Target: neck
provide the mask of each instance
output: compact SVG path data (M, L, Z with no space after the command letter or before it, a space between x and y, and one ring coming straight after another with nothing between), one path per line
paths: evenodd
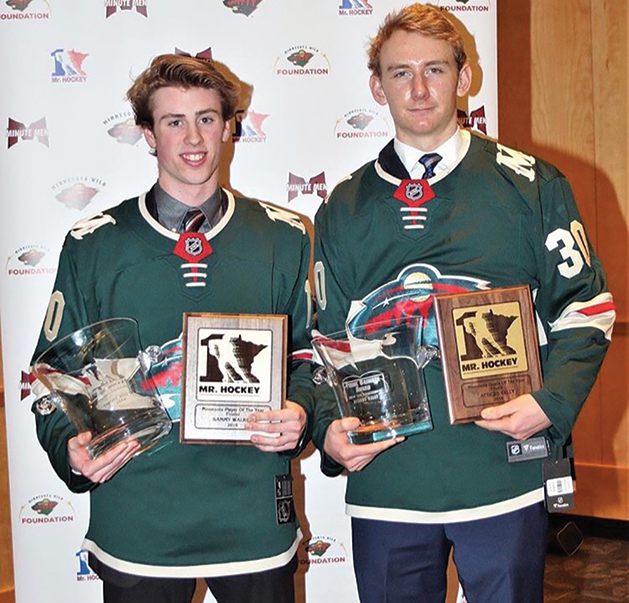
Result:
M453 136L457 130L458 124L457 120L455 116L447 128L443 131L431 136L409 136L404 132L400 132L396 130L396 136L400 141L425 153L432 152L438 148Z
M165 181L160 177L158 180L159 184L163 191L181 203L190 207L198 207L214 194L218 188L218 182L214 179L200 185L196 185L173 183L169 181Z

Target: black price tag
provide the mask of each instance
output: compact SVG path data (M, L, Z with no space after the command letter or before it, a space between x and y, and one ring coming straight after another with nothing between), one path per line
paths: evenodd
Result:
M295 513L293 497L292 482L292 476L288 474L284 475L275 476L275 491L276 513L276 524L281 525L295 521Z
M565 458L554 461L544 461L543 466L543 470L545 489L545 497L546 507L549 513L560 512L571 510L575 508L574 493L574 488L572 476L570 459Z

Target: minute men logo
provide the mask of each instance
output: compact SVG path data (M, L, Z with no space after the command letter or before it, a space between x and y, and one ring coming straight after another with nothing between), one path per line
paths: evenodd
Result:
M134 145L142 138L142 129L135 124L135 119L131 111L123 111L125 112L116 113L103 120L103 124L107 129L107 133L119 143Z
M453 321L456 328L456 338L461 377L465 380L481 376L510 374L528 370L522 325L520 304L516 301L477 306L460 307L452 309Z
M21 140L28 141L36 139L45 146L49 148L48 132L46 122L46 117L42 118L32 123L28 126L11 118L8 118L8 126L6 135L9 149L15 145Z
M373 8L368 0L343 0L339 8L339 15L344 16L370 16L373 12Z
M87 207L92 200L108 183L99 178L95 177L76 176L63 179L52 186L52 191L57 201L69 208L81 211Z
M36 380L35 376L29 372L21 371L20 388L20 400L22 401L30 395L32 391L32 385Z
M195 54L194 58L210 61L214 60L213 59L212 52L212 47L205 48L206 49ZM193 56L192 54L186 51L180 49L175 47L174 55L185 56L189 57Z
M475 128L486 135L487 133L487 120L485 112L485 107L484 105L479 108L471 112L468 117L465 111L458 109L457 112L457 118L460 126L464 128Z
M223 0L223 5L226 7L231 9L234 13L239 14L243 14L247 16L251 15L258 7L262 0Z
M289 173L287 187L289 203L299 195L310 195L315 194L324 200L327 196L327 187L326 183L325 172L321 172L321 173L311 178L308 182L303 178L292 173Z
M235 115L234 126L234 131L232 135L232 141L235 143L261 143L266 141L266 134L262 128L262 123L268 118L268 114L264 114L249 110L238 110Z
M277 57L274 68L276 75L285 76L317 76L328 75L330 71L330 65L326 55L316 48L309 46L295 46L286 50L283 57Z
M5 0L4 5L12 10L12 12L0 12L0 21L11 20L42 20L50 18L50 6L48 0L35 0L34 4L32 0Z
M50 53L54 61L54 70L52 74L52 83L84 83L87 79L87 75L82 66L84 61L89 55L86 53L79 52L73 49L69 50L59 48Z
M133 9L143 16L148 18L148 14L147 10L148 6L148 0L104 0L106 11L105 17L108 18L117 12L118 8L122 11L130 11Z
M342 119L338 119L335 125L335 134L337 139L389 138L389 128L385 119L375 111L366 109L356 109L346 113Z

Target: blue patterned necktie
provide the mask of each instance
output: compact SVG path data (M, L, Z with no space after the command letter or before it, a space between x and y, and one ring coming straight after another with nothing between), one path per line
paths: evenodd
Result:
M423 177L425 179L429 179L435 175L434 169L441 160L442 156L437 153L429 153L421 156L418 161L422 164L425 170Z
M182 223L181 228L181 232L198 232L200 228L205 221L205 215L201 210L195 209L187 212Z

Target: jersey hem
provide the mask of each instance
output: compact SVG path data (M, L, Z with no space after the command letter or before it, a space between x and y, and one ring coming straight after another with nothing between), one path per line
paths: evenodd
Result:
M289 563L296 553L300 542L303 536L301 530L297 528L295 540L287 551L271 557L247 561L183 566L166 566L135 563L119 559L105 552L94 542L86 538L83 542L82 547L96 556L97 559L112 569L131 575L149 577L176 578L202 578L228 576L261 572L283 567Z
M517 497L497 503L466 509L442 512L430 512L402 509L380 508L346 504L346 514L352 517L404 523L443 524L485 519L520 510L544 500L544 488L542 487Z

